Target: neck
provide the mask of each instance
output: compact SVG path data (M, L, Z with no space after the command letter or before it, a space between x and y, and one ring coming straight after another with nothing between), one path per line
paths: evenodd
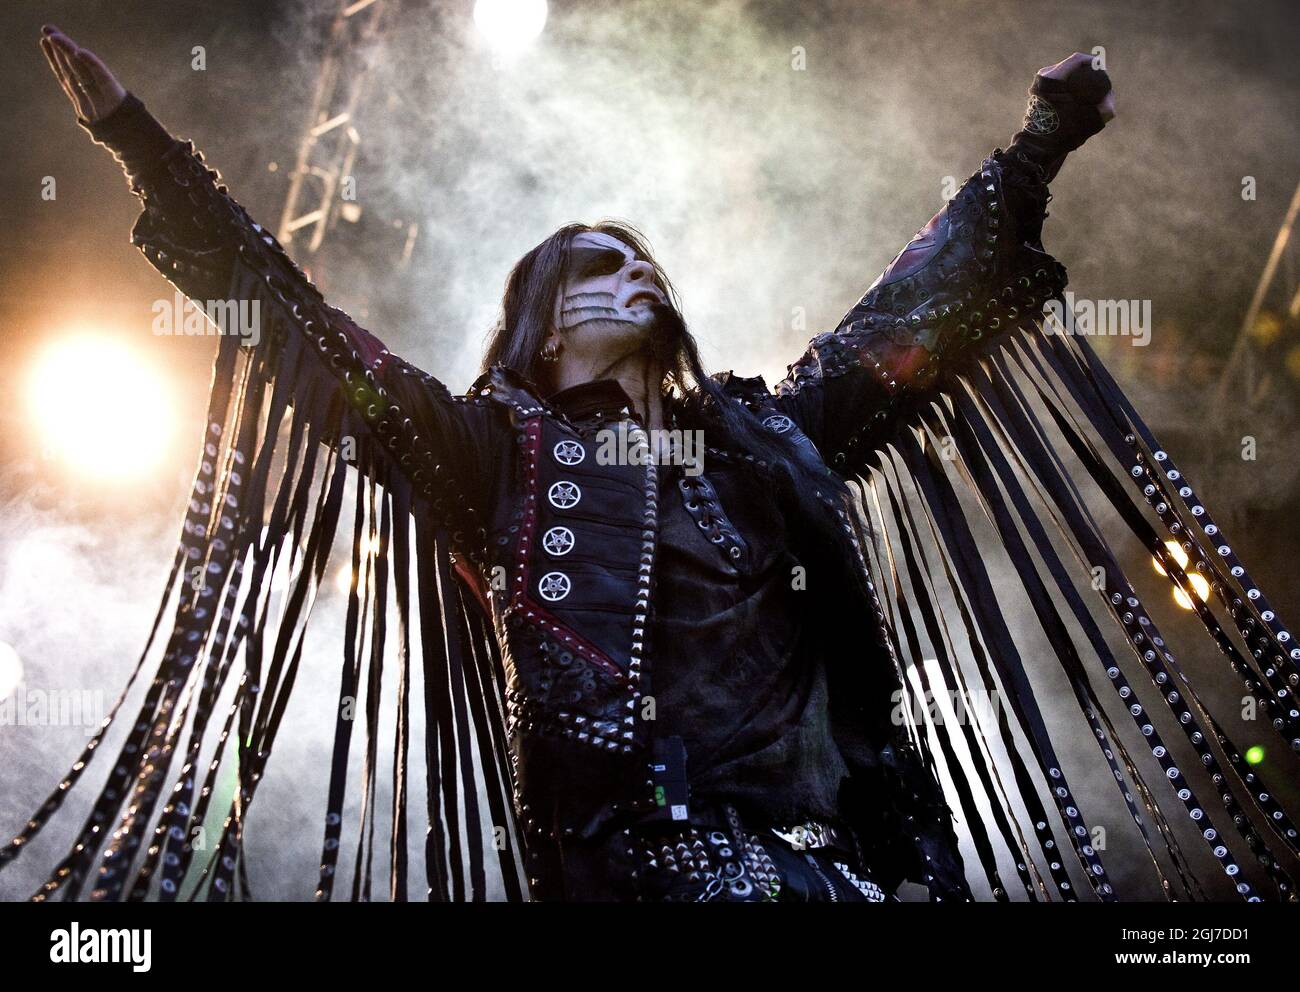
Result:
M616 379L632 401L634 410L648 430L658 430L664 427L663 399L660 390L663 372L648 353L638 352L610 362L580 362L568 361L563 353L554 374L555 387L557 391L587 382L603 379Z

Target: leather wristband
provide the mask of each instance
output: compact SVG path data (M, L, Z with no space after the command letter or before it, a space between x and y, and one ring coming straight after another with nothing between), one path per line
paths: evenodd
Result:
M1111 88L1109 76L1104 70L1095 69L1089 64L1077 66L1065 79L1052 78L1037 74L1030 90L1030 110L1025 121L1027 131L1032 123L1049 126L1054 117L1058 125L1054 131L1045 132L1044 136L1052 139L1058 151L1068 152L1082 145L1088 138L1102 130L1105 124L1097 107ZM1036 104L1044 101L1050 105L1050 110L1035 121L1031 119Z
M1097 106L1112 86L1107 72L1085 64L1076 67L1065 79L1052 78L1037 74L1029 92L1029 102L1021 131L1016 132L1008 152L1016 152L1045 171L1044 180L1051 182L1067 154L1080 146L1105 126Z
M94 123L78 117L78 124L89 133L93 140L109 149L122 167L130 180L135 183L159 165L164 155L178 143L133 93L128 92L122 103L109 114Z

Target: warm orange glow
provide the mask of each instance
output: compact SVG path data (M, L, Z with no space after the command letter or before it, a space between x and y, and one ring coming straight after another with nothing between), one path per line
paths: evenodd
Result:
M106 336L87 333L66 336L49 345L39 356L28 379L28 405L44 457L58 459L78 472L101 478L133 478L156 467L165 452L173 427L173 413L162 379L139 354Z
M1300 380L1300 345L1290 349L1285 357L1284 363L1290 375L1294 378Z
M1193 589L1201 601L1209 600L1210 586L1207 580L1196 571L1187 572L1188 579ZM1181 569L1186 571L1189 559L1187 554L1177 541L1167 540L1164 545ZM1175 587L1174 592L1174 599L1182 609L1191 610L1193 605L1189 597L1181 588ZM1153 555L1153 563L1157 572L1162 575L1169 574Z
M1260 310L1249 330L1250 334L1260 346L1267 346L1277 339L1282 330L1282 322L1280 318L1275 312L1268 310Z
M363 558L361 565L361 574L358 580L359 589L364 579L366 564L364 557L377 557L381 545L378 536L372 538L366 535L361 537L361 551ZM346 551L346 563L341 566L335 576L336 589L341 593L346 594L350 592L352 579L351 550Z

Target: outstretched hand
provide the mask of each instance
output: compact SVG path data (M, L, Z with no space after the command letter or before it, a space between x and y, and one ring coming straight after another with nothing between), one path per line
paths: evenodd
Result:
M1084 53L1076 52L1067 58L1051 66L1042 68L1037 72L1041 76L1053 79L1066 80L1077 70L1086 65L1091 65L1094 56ZM1103 123L1107 123L1115 117L1115 96L1114 89L1110 88L1096 106Z
M126 91L99 58L89 50L80 47L53 25L44 25L40 45L47 59L79 118L90 124L110 115L124 100Z

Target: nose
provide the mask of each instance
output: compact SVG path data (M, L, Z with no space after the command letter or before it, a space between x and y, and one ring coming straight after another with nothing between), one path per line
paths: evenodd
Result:
M624 271L626 282L653 282L654 270L650 263L639 259L635 259L626 265Z

